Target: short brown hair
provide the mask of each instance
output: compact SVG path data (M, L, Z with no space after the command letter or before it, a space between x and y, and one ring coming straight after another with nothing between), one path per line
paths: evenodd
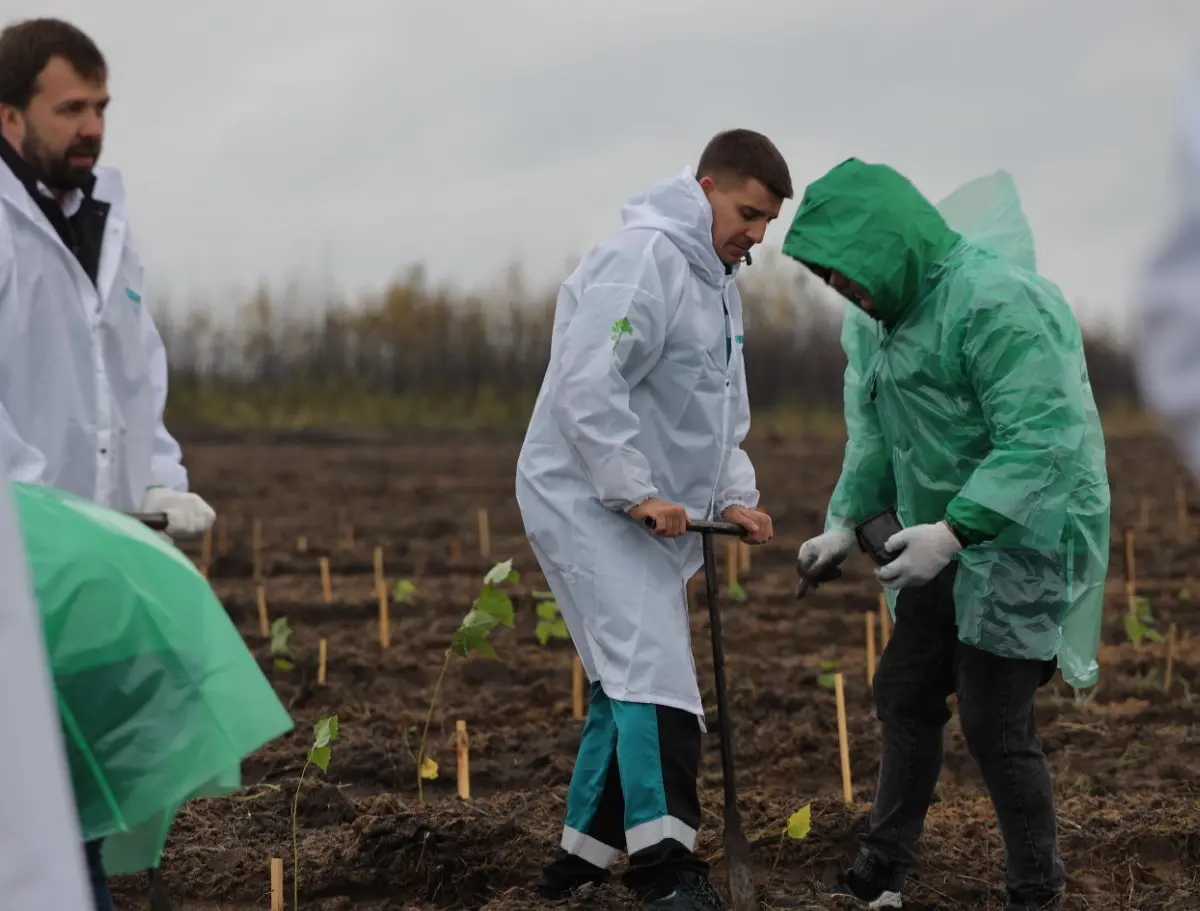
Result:
M24 110L36 93L38 77L53 57L62 57L85 79L96 82L107 81L107 66L104 56L93 41L74 25L55 18L38 18L12 23L0 31L0 102Z
M702 154L696 172L697 179L708 176L718 179L756 179L779 199L792 199L793 188L789 169L785 160L773 143L765 135L746 129L734 129L719 133L711 139Z

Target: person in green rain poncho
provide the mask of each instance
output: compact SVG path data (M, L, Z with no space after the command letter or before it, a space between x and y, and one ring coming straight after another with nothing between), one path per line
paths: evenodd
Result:
M877 570L896 623L873 680L882 733L881 767L868 834L856 862L827 891L875 908L900 907L902 884L913 863L940 769L949 695L957 693L961 725L969 750L981 769L1004 838L1009 911L1060 906L1065 872L1058 853L1052 780L1035 728L1035 695L1058 671L1076 689L1093 686L1107 566L1110 500L1103 435L1085 364L1080 330L1059 288L1036 273L1032 238L1011 180L1004 172L968 184L936 207L894 169L850 159L807 187L783 245L783 253L801 262L851 302L844 321L846 451L823 533L800 546L799 567L811 579L829 578L850 553L856 525L894 507L904 528L886 541L887 563Z

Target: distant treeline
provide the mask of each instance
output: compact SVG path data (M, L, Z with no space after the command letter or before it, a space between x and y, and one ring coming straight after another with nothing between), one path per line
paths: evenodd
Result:
M417 269L379 294L348 302L304 303L303 296L256 294L222 319L201 307L156 317L168 351L171 374L170 416L175 423L238 426L357 426L383 428L410 426L517 426L527 417L548 360L556 288L531 292L514 272L506 286L485 297L431 287ZM840 409L844 358L839 342L841 302L801 269L770 262L746 270L740 281L745 308L745 352L751 397L756 411L819 413ZM1127 355L1119 344L1085 326L1087 362L1101 408L1125 408L1137 399Z

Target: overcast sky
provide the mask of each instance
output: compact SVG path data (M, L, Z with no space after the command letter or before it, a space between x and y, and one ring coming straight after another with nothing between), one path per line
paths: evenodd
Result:
M1170 215L1174 130L1188 67L1200 61L1200 2L1191 0L1014 0L989 4L952 0L442 0L205 0L204 4L156 0L5 0L0 20L58 14L89 30L110 59L113 96L104 161L125 171L135 234L154 288L219 303L260 281L323 280L346 292L376 289L414 263L425 263L431 278L478 290L497 280L515 260L535 282L558 282L569 259L614 231L625 198L692 163L714 131L742 125L768 133L788 158L797 190L849 155L892 164L936 200L966 180L1003 167L1014 174L1037 239L1040 269L1064 288L1080 310L1120 322L1145 256ZM779 249L794 201L767 235L766 248Z

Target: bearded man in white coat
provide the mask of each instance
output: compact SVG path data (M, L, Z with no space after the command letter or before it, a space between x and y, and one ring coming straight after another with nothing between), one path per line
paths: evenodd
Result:
M707 878L707 866L692 854L701 817L697 785L703 712L691 648L685 581L703 564L700 541L686 532L689 519L720 518L746 527L749 542L759 544L772 537L772 520L761 510L754 469L742 446L750 421L743 356L742 306L734 276L793 190L787 164L769 139L746 129L714 136L693 170L661 182L625 205L619 234L587 253L558 295L549 364L518 462L516 491L525 529L591 682L589 711L569 789L561 847L538 881L542 895L556 898L603 877L622 848L631 856L625 884L655 911L688 911L723 907Z
M34 19L12 24L0 32L0 447L8 480L52 485L124 512L165 512L170 537L194 536L210 528L216 513L197 495L190 493L179 447L162 423L167 391L167 365L162 341L143 299L143 268L132 244L121 176L112 168L97 168L109 99L106 60L93 42L76 27L57 19ZM95 870L100 849L93 843L88 856ZM112 907L103 890L97 896L97 908Z

